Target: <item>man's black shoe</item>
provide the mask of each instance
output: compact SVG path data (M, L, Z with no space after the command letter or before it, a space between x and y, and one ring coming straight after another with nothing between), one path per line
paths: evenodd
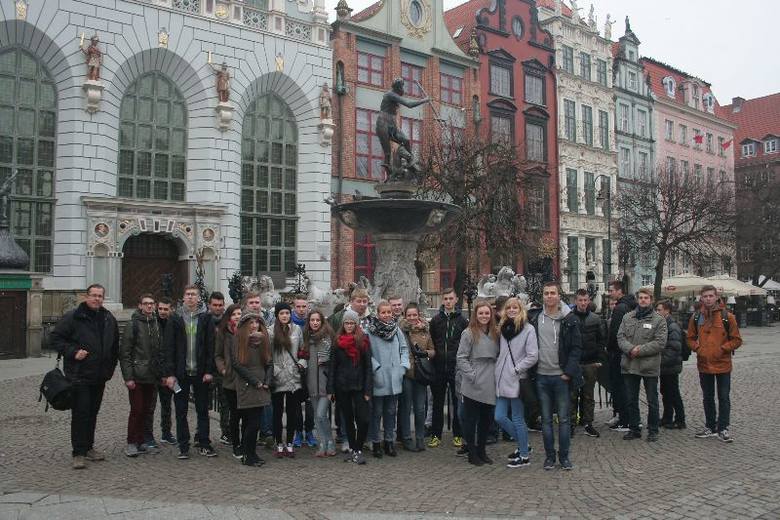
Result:
M484 463L482 459L475 453L470 451L468 454L468 462L473 465L477 466L481 466L485 464Z
M647 442L656 442L658 439L658 434L654 432L649 432L646 439Z
M381 443L374 442L373 444L372 442L372 455L376 458L382 458L383 456L382 450Z
M623 440L628 440L641 439L642 435L641 436L641 431L631 430L630 430L623 436Z

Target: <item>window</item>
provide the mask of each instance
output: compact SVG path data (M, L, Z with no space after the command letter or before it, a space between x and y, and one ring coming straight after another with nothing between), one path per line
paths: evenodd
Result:
M641 109L637 109L637 134L641 137L648 137L647 122L647 112Z
M778 147L777 145L779 140L775 139L770 139L765 141L764 142L764 153L767 154L777 153ZM721 151L723 148L721 142ZM722 141L723 138L718 138Z
M700 98L699 95L699 87L697 84L693 84L692 89L692 104L694 108L699 109Z
M585 241L586 265L586 268L589 268L595 264L596 242L595 238L586 238Z
M513 32L517 39L521 39L523 35L524 31L524 27L522 19L518 16L514 16L512 20L512 28Z
M381 87L384 85L384 56L375 55L365 52L358 51L357 71L358 75L358 82L361 83Z
M678 128L679 130L679 135L678 139L679 144L683 145L684 146L688 146L687 135L687 126L685 125L680 124Z
M506 97L512 97L512 72L510 68L492 63L490 66L490 93L494 95Z
M693 131L694 135L694 148L697 149L701 149L701 145L702 143L703 137L700 130L696 128L695 127Z
M568 255L567 263L568 271L568 276L569 290L572 292L579 288L579 283L578 272L579 266L578 243L578 238L574 236L567 237Z
M413 25L419 26L421 20L423 16L423 10L421 5L419 1L414 0L410 3L409 10L409 18Z
M591 56L584 52L580 52L580 74L583 79L590 81L591 79Z
M676 94L676 84L675 79L670 76L668 76L663 79L664 88L668 97L675 98Z
M491 141L494 143L501 143L507 145L512 145L514 142L513 127L513 119L511 116L504 114L491 113Z
M630 177L632 172L631 171L631 153L630 149L626 148L620 148L620 170L621 174L625 177Z
M593 145L593 114L591 106L582 105L582 111L583 129L584 139L585 143L591 146Z
M630 126L629 113L630 109L628 104L620 103L619 108L620 106L620 115L621 119L620 124L620 130L623 132L630 132Z
M353 258L354 270L354 280L359 280L361 276L365 276L368 280L372 280L376 265L376 261L375 244L371 235L363 232L355 231L354 236L354 254Z
M463 106L463 79L458 77L443 73L440 74L441 92L441 100L443 103L447 103L458 106Z
M686 183L688 181L690 173L690 170L689 161L685 160L681 160L680 163L681 167L681 171L683 175L683 179Z
M265 94L254 101L247 109L242 130L242 147L240 259L241 272L245 275L260 273L283 275L293 272L296 264L297 218L297 181L298 139L295 118L286 103L274 94Z
M701 185L703 180L703 172L702 165L700 164L694 164L694 181L697 185Z
M120 111L120 136L118 166L118 196L145 199L183 201L185 196L187 125L185 102L174 83L159 72L151 72L140 77L127 89L122 100Z
M564 119L565 137L572 142L576 142L576 106L574 101L568 100L564 100Z
M545 179L540 179L529 182L527 190L528 218L528 227L536 229L549 229L550 224L549 219L549 192L548 185Z
M672 157L667 157L666 164L666 169L667 173L673 175L675 174L677 170L677 166L676 159Z
M607 111L599 111L599 131L600 141L601 147L605 150L609 150L609 117Z
M595 215L596 198L595 181L595 177L593 173L585 172L584 177L585 201L585 207L587 215Z
M642 282L642 286L646 286L655 284L654 283L654 275L642 274L641 277Z
M544 79L538 76L526 73L525 76L525 101L539 105L544 105L545 101L544 83Z
M562 48L562 59L563 69L567 72L572 74L574 73L574 69L573 48L565 45Z
M383 174L381 165L384 160L383 152L378 138L375 133L375 127L379 112L362 109L356 109L356 130L355 135L356 143L355 147L356 167L356 173L359 178L381 179Z
M52 246L55 193L57 109L57 93L54 81L42 64L34 57L21 48L11 47L0 52L0 185L17 170L18 174L9 195L10 205L8 211L13 237L17 243L29 256L29 270L36 272L52 272Z
M648 153L640 151L638 154L638 170L637 172L640 178L646 178L649 172L648 171L649 162L648 157Z
M711 112L714 110L715 100L714 96L710 93L708 93L703 96L703 101L704 109Z
M419 159L421 155L422 143L422 121L420 120L402 117L401 120L401 129L410 141L411 150L414 156Z
M710 186L714 185L716 180L715 177L715 171L713 167L708 167L707 170L707 182Z
M742 156L744 157L748 157L755 156L756 154L756 148L755 143L750 142L752 143L747 143L742 145Z
M607 61L600 59L596 59L597 71L597 81L604 86L607 86Z
M713 140L713 134L711 133L707 133L706 136L706 152L709 153L714 153Z
M634 91L638 90L637 89L637 76L636 72L632 71L628 71L628 89Z
M567 168L566 173L567 177L566 182L567 203L569 211L575 213L579 212L578 181L578 173L576 169Z
M534 161L545 161L545 131L543 126L539 124L528 122L526 122L526 159Z
M665 138L667 141L671 141L674 139L673 128L674 130L674 125L673 121L667 119L666 121L665 119Z
M720 136L718 138L718 155L722 157L726 156L725 155L724 142L725 141L724 137Z
M401 76L405 83L405 95L410 97L421 98L422 96L422 91L418 83L422 83L422 76L423 68L418 66L401 62Z
M612 245L611 240L605 239L602 240L603 270L603 282L606 287L611 279L612 255Z

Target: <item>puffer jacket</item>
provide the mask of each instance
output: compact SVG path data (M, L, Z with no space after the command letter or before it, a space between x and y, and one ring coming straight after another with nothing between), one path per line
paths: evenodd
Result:
M660 314L652 310L641 319L637 318L638 308L624 316L618 332L618 344L623 353L621 361L621 373L649 377L656 377L660 376L661 353L665 346L667 339L667 322ZM639 346L639 354L633 358L629 357L629 353L635 346Z
M666 375L681 374L683 362L682 355L682 333L681 328L677 322L670 316L666 316L667 330L667 338L665 346L662 352L660 372L661 375Z
M262 364L262 349L266 348L263 342L254 342L250 341L246 363L239 363L238 346L236 342L230 346L235 349L231 357L237 400L237 409L248 409L267 406L271 404L270 390L263 388L257 388L260 383L270 386L274 371L272 363Z
M155 315L146 316L140 310L136 310L129 321L125 326L123 337L120 346L120 366L124 381L134 381L141 384L154 384L159 382L162 376L162 367L164 363L164 353L162 345L162 333Z
M325 334L317 340L311 338L309 344L309 356L307 374L307 385L311 398L327 396L328 376L330 369L330 359L333 340L329 334Z
M217 372L222 375L222 387L236 391L235 375L232 364L232 359L236 352L236 336L226 328L224 333L219 331L216 332L215 355L215 363L217 368Z
M688 342L692 351L697 354L697 365L699 372L710 374L729 373L732 369L732 356L734 351L742 345L742 340L735 316L727 311L727 318L729 325L728 333L724 327L722 313L726 307L722 304L711 312L711 318L706 320L705 313L695 313L689 322L687 333ZM699 315L699 324L693 322Z
M575 307L572 312L579 319L582 345L582 353L580 359L580 364L583 365L606 362L606 345L607 339L604 324L598 315L588 310L583 314Z
M407 343L409 349L410 367L406 372L405 377L410 379L414 379L414 346L416 345L422 350L428 353L428 359L434 359L436 354L434 345L431 337L429 333L429 329L428 325L424 320L420 319L414 327L404 319L400 319L399 326L405 335Z
M482 332L479 333L479 337L475 339L472 334L471 330L467 328L461 335L459 347L457 353L457 370L460 381L460 393L464 396L476 401L487 404L494 405L496 401L495 366L499 351L499 346L497 341Z
M301 387L301 377L298 367L299 365L305 369L308 361L301 359L300 361L297 354L302 343L302 331L296 324L290 323L290 334L291 352L284 350L278 351L273 347L274 327L268 329L269 337L269 341L273 355L273 365L274 369L273 378L273 392L293 392L297 390Z
M520 379L528 379L528 372L538 362L538 347L536 333L533 326L526 322L520 331L508 340L503 332L499 341L499 352L495 367L496 395L503 398L519 398L520 386Z

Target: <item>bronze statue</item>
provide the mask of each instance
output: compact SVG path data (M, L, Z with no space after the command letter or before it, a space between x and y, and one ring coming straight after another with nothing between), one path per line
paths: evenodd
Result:
M100 81L100 69L102 61L102 53L98 47L99 40L97 35L94 35L91 39L91 43L87 49L84 49L83 44L81 46L81 51L85 54L88 70L87 75L87 79L93 81Z
M327 82L323 84L319 99L321 114L321 120L327 120L331 119L332 105L332 101L330 92L328 86Z
M393 81L391 90L385 93L382 99L375 129L384 153L384 166L389 171L388 180L395 180L399 177L404 176L405 170L417 171L419 167L412 154L410 140L397 126L396 117L398 113L399 106L402 105L408 108L413 108L429 102L428 97L418 100L412 100L403 97L404 91L404 79L398 78ZM391 142L399 144L396 163L391 162L392 148Z
M220 102L225 103L229 101L230 93L230 74L226 62L223 62L220 68L215 67L214 65L210 64L216 75L216 88Z

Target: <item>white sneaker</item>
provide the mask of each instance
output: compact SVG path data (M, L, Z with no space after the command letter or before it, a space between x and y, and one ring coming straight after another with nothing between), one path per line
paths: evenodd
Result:
M619 417L617 416L615 416L613 417L604 423L609 427L612 427L618 424L619 422Z
M129 457L137 457L140 453L140 452L137 445L133 443L129 443L126 448L125 451L125 455Z
M703 430L695 434L695 438L709 438L718 436L718 434L714 432L710 429L705 427Z
M722 442L727 443L731 443L733 442L733 438L731 438L728 429L724 429L716 435L718 436L718 437Z

